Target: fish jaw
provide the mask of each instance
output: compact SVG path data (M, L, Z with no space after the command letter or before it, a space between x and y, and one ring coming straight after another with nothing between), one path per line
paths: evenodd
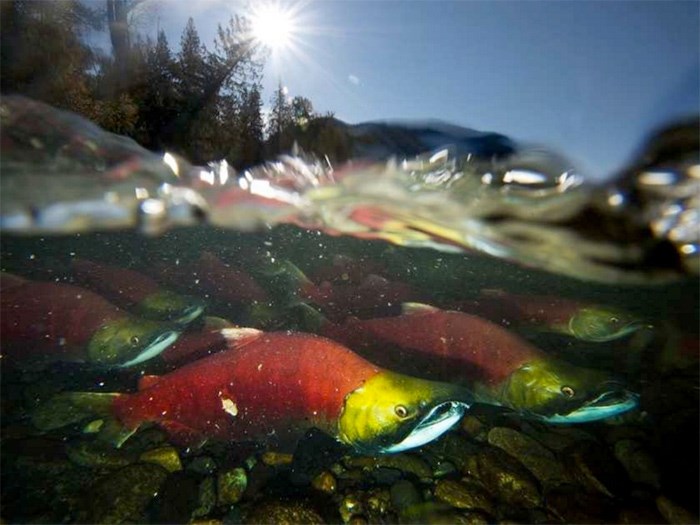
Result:
M139 314L147 318L162 321L170 321L180 325L184 325L188 324L200 316L204 310L204 306L202 302L198 300L176 294L167 290L161 290L148 296L138 304L137 310Z
M169 330L158 336L135 357L132 359L120 365L121 368L127 368L147 361L159 355L179 338L180 333L173 330Z
M370 454L393 453L417 447L436 439L459 421L473 401L472 393L456 385L425 380L384 370L369 379L361 386L346 396L338 423L338 437L340 441L355 448L358 452Z
M617 416L635 409L639 403L639 397L636 393L625 390L611 391L605 392L590 402L573 411L563 415L558 414L540 418L544 421L555 424L570 424L594 422Z
M566 424L573 423L583 423L605 419L628 411L638 406L638 395L626 389L619 381L602 371L575 366L562 361L551 359L540 359L526 364L511 374L505 384L500 387L496 403L516 411L525 416L552 423Z
M133 317L126 316L109 322L100 327L93 335L88 345L87 353L89 362L94 365L123 368L139 364L155 357L176 341L180 334L178 330L167 324Z
M419 447L436 439L455 425L463 416L470 406L466 403L457 401L449 401L435 406L403 440L395 444L380 449L379 452L383 454L390 454L404 451Z
M654 328L647 323L621 310L596 306L590 306L578 310L570 319L565 329L568 334L582 341L601 343L623 338L643 328Z

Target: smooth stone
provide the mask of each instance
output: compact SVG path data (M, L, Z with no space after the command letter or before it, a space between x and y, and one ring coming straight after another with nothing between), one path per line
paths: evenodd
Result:
M215 462L211 457L207 456L199 456L191 460L187 466L186 470L199 474L204 475L209 475L213 474L216 470L217 466Z
M337 489L337 482L333 474L328 471L323 471L317 476L313 479L312 483L312 487L324 493L329 494L334 494Z
M409 473L414 475L420 479L430 479L432 476L432 470L426 462L416 455L408 454L395 454L393 455L370 457L369 456L349 457L345 459L345 464L350 468L361 468L367 470L372 470L384 467L385 468L395 469L405 473Z
M148 505L159 491L168 476L168 472L158 465L146 463L137 463L113 472L98 481L88 492L86 497L87 505L87 521L95 523L106 523L143 522L145 518L144 514Z
M217 501L215 480L211 477L207 477L199 484L197 506L192 513L192 518L197 518L206 516L211 513L215 506Z
M305 501L293 500L268 500L256 504L247 515L245 518L245 523L256 525L262 524L275 525L308 524L323 524L325 522L315 508Z
M199 483L196 474L188 472L174 472L167 478L156 499L154 518L155 523L171 524L178 523L188 523L192 518L194 512L197 508L199 500Z
M447 503L452 506L459 509L478 510L484 511L488 514L493 515L494 511L493 503L487 491L478 483L471 480L459 481L444 479L439 481L436 485L434 494L436 498Z
M656 505L659 512L667 522L673 525L696 524L700 522L698 516L678 505L665 496L661 495L656 498Z
M180 471L183 469L178 452L174 447L168 446L166 447L161 447L143 452L139 458L142 462L157 464L161 466L170 472L175 472Z
M538 507L541 503L541 496L536 478L521 464L508 454L497 448L487 448L478 453L476 462L478 478L492 494L496 494L499 499L507 504L528 509Z
M628 439L623 439L615 443L614 448L614 455L626 471L631 481L651 486L657 489L660 488L660 478L658 469L652 456L644 448L642 444L636 441Z
M488 442L492 445L500 448L523 464L538 480L544 486L556 486L568 480L562 464L558 461L553 453L534 439L518 431L504 427L497 427L490 430L488 434Z
M243 468L239 467L219 474L217 478L217 501L218 505L229 505L237 503L241 498L247 486L247 475Z
M396 509L400 512L409 507L423 502L423 499L413 483L408 480L399 480L390 487L390 494L392 503Z

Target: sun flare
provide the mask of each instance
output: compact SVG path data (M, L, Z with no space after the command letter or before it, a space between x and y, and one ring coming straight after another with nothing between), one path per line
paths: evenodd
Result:
M278 5L271 4L259 7L252 13L251 22L253 37L264 46L268 47L273 51L280 51L289 47L296 28L295 25L295 18L292 12Z

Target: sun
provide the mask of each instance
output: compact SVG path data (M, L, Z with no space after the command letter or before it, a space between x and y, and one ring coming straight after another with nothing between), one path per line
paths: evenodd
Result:
M292 40L296 30L295 15L291 10L286 9L279 5L271 4L258 6L253 12L251 16L251 26L253 37L256 41L269 48L274 52L283 50L290 47Z

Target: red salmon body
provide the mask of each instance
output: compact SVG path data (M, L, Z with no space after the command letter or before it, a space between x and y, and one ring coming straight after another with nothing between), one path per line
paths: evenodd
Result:
M552 296L535 296L511 294L500 290L484 290L477 300L456 305L456 309L483 317L501 325L567 326L570 318L584 306L579 302L569 299Z
M178 366L219 352L227 348L227 340L222 330L204 330L206 331L188 332L183 333L176 342L166 349L161 355L161 359L168 365Z
M216 300L247 306L252 302L261 302L267 300L267 294L251 275L235 266L226 264L214 255L208 252L203 252L198 260L192 263L184 263L177 266L171 265L162 265L157 268L157 277L174 288L183 289L200 296L209 296Z
M82 360L87 344L98 329L106 323L126 316L127 314L101 297L85 289L70 284L26 281L22 284L5 288L5 277L3 277L3 288L0 300L0 315L1 337L3 353L9 352L9 356L20 359L32 355L39 355L51 359Z
M96 291L115 304L127 308L132 307L140 303L150 296L160 291L161 287L152 279L136 271L86 260L76 260L71 263L72 272L80 283Z
M490 386L496 385L525 363L542 357L542 352L530 344L493 323L475 316L455 311L431 310L392 317L364 320L350 318L340 325L329 324L322 330L322 334L345 344L381 366L417 376L441 381L462 382L478 381Z
M300 291L302 298L318 305L329 318L336 320L341 320L350 315L369 317L387 315L398 310L403 302L417 299L417 294L411 287L403 283L391 281L377 275L367 275L360 284L333 284L325 282L318 286L307 284L303 286Z
M335 434L335 426L343 406L345 396L379 372L379 368L333 341L309 334L267 333L230 349L192 363L163 376L150 386L134 394L118 397L113 406L114 415L128 428L135 428L144 422L154 422L166 429L174 439L184 444L196 444L208 438L220 440L247 440L274 438L284 441L298 438L300 433L313 426Z

